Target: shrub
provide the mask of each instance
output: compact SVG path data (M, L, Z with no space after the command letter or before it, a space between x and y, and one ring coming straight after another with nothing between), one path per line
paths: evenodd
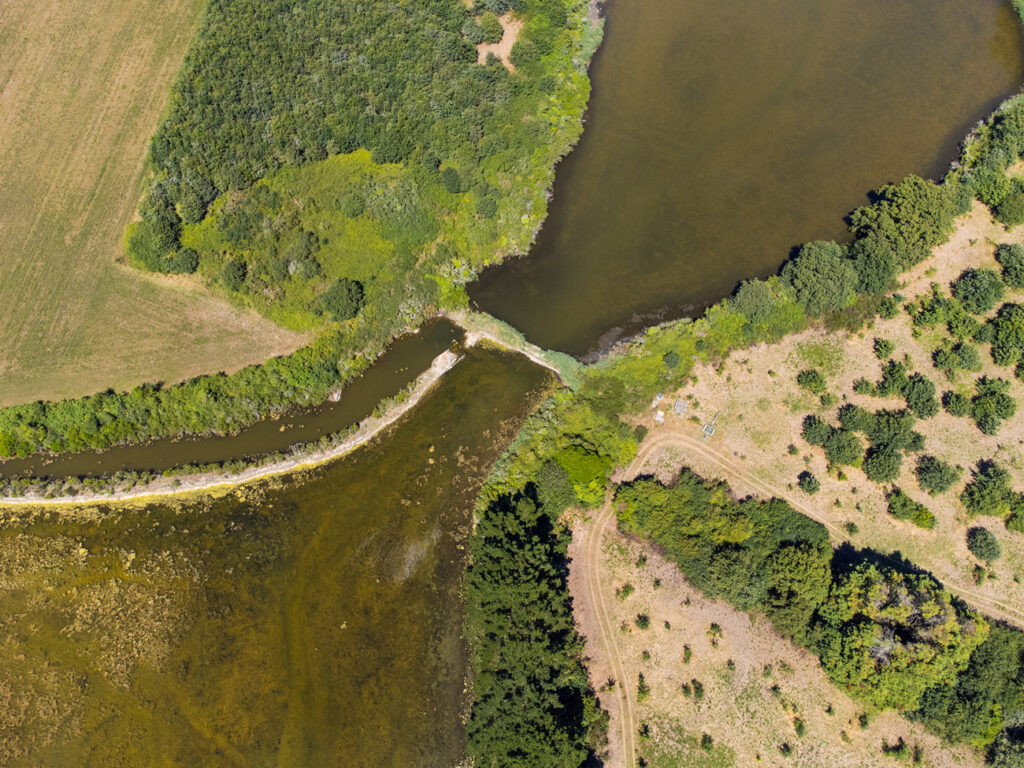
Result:
M933 529L936 523L936 518L932 512L906 495L902 490L895 487L887 496L889 514L897 519L909 521L920 528Z
M978 526L968 529L966 538L969 551L980 560L990 563L998 559L1001 554L1001 547L995 535L986 528Z
M810 391L815 394L821 394L826 389L826 382L822 374L816 369L802 370L797 376L797 383L802 387Z
M866 395L871 395L875 394L875 388L873 384L865 378L862 377L855 380L853 384L853 389L857 394Z
M899 313L899 303L893 296L887 296L879 303L879 315L885 319L892 319Z
M1004 292L1003 284L998 273L991 269L966 269L954 283L952 291L954 297L959 300L965 309L974 314L983 314L994 308L997 302L1002 299Z
M961 478L962 471L958 468L948 464L932 456L921 456L918 461L915 470L919 486L932 495L946 491Z
M650 619L648 615L642 613L636 615L635 619L635 623L638 628L642 630L648 629L650 625Z
M970 400L964 395L953 391L946 391L942 397L943 406L947 412L954 416L965 416L970 412L971 406Z
M361 283L345 278L340 278L320 297L320 305L323 311L332 316L336 321L343 322L356 316L363 305L364 295Z
M192 274L198 269L200 257L196 251L186 248L182 248L169 258L166 271L171 273L182 274Z
M919 418L925 419L933 416L939 411L939 406L935 397L936 391L935 384L918 372L909 377L902 391L908 406Z
M995 256L1002 268L1002 279L1008 285L1017 289L1024 289L1024 246L1016 243L1012 244L1002 244L997 247Z
M873 349L876 356L879 360L884 360L890 357L895 349L895 343L890 340L876 337L873 343Z
M841 309L852 303L858 281L857 275L852 264L846 257L843 247L831 241L816 241L804 245L795 258L785 264L781 272L782 279L792 287L798 300L808 315L817 316L829 311Z
M221 276L222 281L227 288L232 291L238 291L243 287L247 274L247 266L245 262L232 259L227 260L222 269Z
M820 482L810 471L802 471L798 477L798 485L804 492L812 495L816 493L820 490Z

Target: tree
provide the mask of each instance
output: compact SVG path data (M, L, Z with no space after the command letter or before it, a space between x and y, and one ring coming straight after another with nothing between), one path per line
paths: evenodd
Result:
M746 280L741 283L732 300L733 307L744 315L751 322L756 324L765 320L771 314L775 304L775 300L770 286L765 280Z
M952 679L967 666L972 652L988 635L989 627L983 618L959 604L929 576L906 573L870 564L862 564L834 576L829 597L818 611L821 621L818 637L818 648L824 669L834 681L875 706L914 710L929 687Z
M885 483L896 479L900 471L902 460L899 454L889 446L882 446L869 449L864 459L863 470L868 479L880 483Z
M995 207L993 211L995 218L1004 223L1012 225L1016 225L1024 223L1024 191L1019 184L1014 184L1011 190Z
M1004 379L983 377L976 382L977 394L971 399L971 414L980 430L984 433L991 435L996 433L999 427L1004 420L1012 417L1016 411L1016 402L1007 392L1010 385Z
M364 295L363 288L360 282L341 277L320 297L320 305L323 311L332 316L336 321L343 322L356 316L363 305Z
M1024 307L1014 304L1005 304L994 319L990 321L993 329L992 348L991 353L996 364L1006 366L1013 365L1022 359L1024 355Z
M966 536L967 544L969 551L980 560L990 563L998 559L1001 554L1001 546L993 533L984 527L977 526L969 529Z
M441 180L443 185L450 194L457 194L461 192L462 188L462 183L458 172L453 168L449 166L444 169L441 173Z
M782 279L793 288L797 299L803 306L808 315L817 316L829 311L841 309L849 305L853 300L858 279L852 263L846 258L843 247L831 241L816 241L804 245L796 257L784 265L781 274Z
M767 560L765 565L767 590L765 612L777 630L784 636L791 638L800 645L806 644L811 618L827 596L831 580L831 548L810 546L806 544L785 544L775 551Z
M972 269L963 270L958 279L954 282L952 292L954 297L959 300L966 310L974 314L983 314L989 311L1003 298L1004 292L1003 284L998 273L991 269Z
M902 390L908 406L919 418L925 419L934 416L939 411L939 405L936 399L936 388L933 382L918 372L909 377Z
M920 487L932 495L949 490L960 478L962 474L961 470L940 460L933 456L926 455L919 458L915 469L915 473Z
M970 400L963 394L951 391L946 391L943 395L942 400L943 406L947 412L954 416L966 416L970 411Z
M1002 268L1002 279L1008 285L1017 289L1024 289L1024 246L1015 243L1011 244L1002 244L997 247L995 256Z
M823 421L817 416L812 414L804 418L802 429L802 436L809 444L813 445L824 446L831 435L833 430L831 426Z
M1010 474L992 461L980 463L972 481L965 488L961 494L961 500L970 514L976 516L980 515L1005 516L1010 512L1014 494L1010 486Z
M864 452L864 446L860 439L852 432L842 429L833 430L825 442L824 447L829 463L834 466L846 466L859 464Z
M494 13L490 12L485 12L480 19L480 26L484 42L489 43L497 43L501 41L504 33L504 30L500 21Z
M952 230L955 213L955 204L947 189L916 176L909 176L895 185L887 185L876 192L870 205L859 208L850 215L851 227L860 238L872 236L888 243L895 255L897 270L902 271L926 258L933 247L944 242Z
M884 239L873 236L867 236L858 239L849 246L849 255L858 277L856 291L873 295L885 292L889 287L898 273L897 259L891 243Z
M804 470L798 477L798 485L804 492L812 495L816 493L820 490L820 482L811 472Z

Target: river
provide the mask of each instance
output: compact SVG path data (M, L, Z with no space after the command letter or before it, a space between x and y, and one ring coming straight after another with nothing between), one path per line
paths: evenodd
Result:
M614 341L656 321L699 313L707 304L729 294L741 279L773 273L800 242L845 237L844 217L873 189L911 173L937 178L948 165L965 133L1024 81L1024 43L1017 18L1006 1L988 0L613 0L607 5L606 37L591 66L593 92L582 142L558 169L551 212L530 255L487 270L470 290L477 306L512 324L538 345L590 359Z

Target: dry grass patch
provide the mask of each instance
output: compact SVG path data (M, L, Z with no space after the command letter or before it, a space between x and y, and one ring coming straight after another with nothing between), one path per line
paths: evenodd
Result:
M965 747L950 749L918 725L908 722L893 712L869 713L866 728L858 720L866 708L831 684L815 656L778 637L764 618L754 619L722 602L708 599L689 585L676 568L648 544L608 533L600 558L606 605L617 628L617 648L626 668L627 680L615 680L613 684L631 686L634 696L638 754L652 768L715 768L728 766L879 767L902 764L881 751L882 743L904 743L922 750L921 766L977 766L984 761ZM607 689L611 675L606 654L598 642L592 615L579 614L593 684ZM583 557L574 535L570 583L576 605L581 604ZM649 693L637 697L640 673ZM637 616L647 616L647 630L637 625ZM619 724L612 722L610 730L613 735Z
M177 381L201 373L238 368L296 348L305 337L281 329L251 312L242 312L190 286L145 276L117 265L123 233L138 199L147 144L187 47L198 26L203 0L117 0L101 3L84 0L6 0L0 4L0 226L0 406L43 398L74 397L110 387L128 388L145 380Z

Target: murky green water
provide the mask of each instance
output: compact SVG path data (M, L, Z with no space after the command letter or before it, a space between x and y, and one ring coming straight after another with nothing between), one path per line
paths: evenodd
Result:
M519 356L474 349L411 414L377 442L321 469L177 508L103 509L89 521L64 521L57 515L0 527L0 764L7 766L140 766L423 767L456 765L463 755L466 663L459 592L473 499L489 467L552 379Z
M933 177L941 174L967 130L1024 81L1024 39L1008 3L989 0L614 0L607 5L605 40L592 65L593 95L582 142L558 169L551 213L531 254L485 273L470 293L481 308L513 324L539 345L583 355L655 320L694 312L731 291L740 279L773 272L799 242L844 236L843 218L871 190L912 172Z
M129 445L98 452L90 451L53 457L40 455L0 462L0 477L97 477L123 470L161 471L187 464L208 464L240 459L249 460L287 449L294 444L314 442L323 436L340 432L370 416L381 401L394 396L429 368L434 358L462 339L463 331L446 319L431 320L416 332L400 337L358 378L346 385L339 400L259 422L235 435L177 440L163 439L142 445Z

